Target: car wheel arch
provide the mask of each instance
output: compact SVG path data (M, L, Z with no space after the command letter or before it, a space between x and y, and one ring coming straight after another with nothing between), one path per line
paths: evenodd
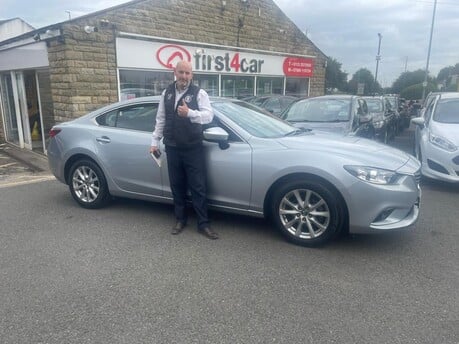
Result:
M99 167L103 171L99 164L94 159L89 156L85 154L76 154L72 156L66 161L64 171L64 177L67 184L68 185L70 181L69 182L70 171L75 162L79 161L80 160L89 160L91 161Z
M281 186L286 183L293 181L314 181L322 183L333 190L336 194L339 199L338 200L343 206L344 216L343 231L348 231L349 227L349 212L347 204L343 196L339 190L331 183L327 180L319 176L313 174L305 173L294 173L285 175L278 179L271 185L266 194L263 207L264 214L266 218L271 218L272 215L270 211L271 205L275 191Z

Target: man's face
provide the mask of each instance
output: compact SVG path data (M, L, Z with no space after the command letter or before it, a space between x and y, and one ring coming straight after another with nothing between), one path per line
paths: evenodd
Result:
M191 65L187 63L181 62L183 63L179 63L175 69L174 73L176 78L177 83L176 83L179 90L183 90L187 88L189 85L192 79L192 72Z

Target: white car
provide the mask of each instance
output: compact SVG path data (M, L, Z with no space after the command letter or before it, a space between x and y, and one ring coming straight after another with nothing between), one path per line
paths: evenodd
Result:
M427 106L422 117L418 117L411 119L412 123L416 125L415 146L415 153L422 165L421 172L423 176L449 182L459 182L459 92L452 93L443 93L437 94L433 100Z

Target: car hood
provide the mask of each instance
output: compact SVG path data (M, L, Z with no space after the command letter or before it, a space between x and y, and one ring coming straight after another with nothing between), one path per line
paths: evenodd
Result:
M302 150L312 154L313 152L323 155L324 159L331 157L340 157L345 164L363 165L368 166L396 170L405 165L411 158L408 154L398 149L368 139L352 136L340 136L327 133L317 132L309 133L311 134L280 138L278 142L289 149Z
M459 124L445 123L436 122L432 121L431 123L431 127L430 129L433 134L440 136L448 140L457 146L459 146Z
M348 134L349 130L349 122L347 121L345 122L309 122L298 122L292 123L295 127L302 128L318 130L332 133L345 135Z

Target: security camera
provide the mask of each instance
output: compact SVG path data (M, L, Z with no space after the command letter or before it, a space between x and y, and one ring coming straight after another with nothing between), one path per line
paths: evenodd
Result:
M101 27L107 27L109 25L110 21L106 19L101 19L100 22Z
M98 28L96 27L87 25L87 26L84 27L84 31L88 34L95 32L98 32Z
M33 38L35 41L40 41L41 38L39 34L38 33L34 35Z

